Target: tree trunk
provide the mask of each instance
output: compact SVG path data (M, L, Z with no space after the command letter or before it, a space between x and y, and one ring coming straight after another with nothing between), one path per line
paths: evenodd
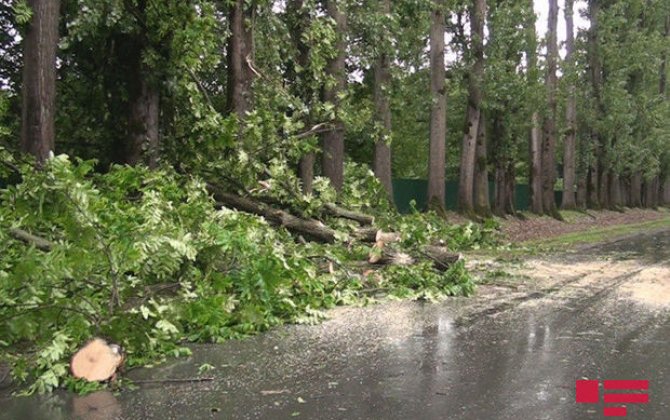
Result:
M538 111L533 111L531 117L531 126L529 134L529 172L528 176L529 186L529 207L532 212L536 214L543 214L542 197L542 155L541 151L542 143L542 136L540 118ZM531 41L527 51L528 61L528 69L527 76L529 85L534 86L537 81L537 41L535 31L531 31ZM534 0L528 0L528 6L529 10L533 10L534 4ZM532 21L527 23L534 25L536 19L534 15Z
M544 211L553 216L557 216L558 212L556 206L554 188L556 180L556 169L555 158L557 130L556 128L557 110L557 58L558 54L557 35L557 29L558 7L557 0L549 0L549 9L547 43L547 66L546 83L548 111L543 125L542 167L543 181L543 207Z
M58 27L60 8L60 0L28 0L28 4L33 13L32 18L26 29L24 43L23 94L21 138L21 150L35 156L40 167L55 149L55 131L56 57L59 38Z
M666 98L666 100L670 100L670 95L668 94L667 83L667 67L668 55L666 50L662 57L660 69L659 86L659 92L662 97ZM666 42L670 42L670 14L665 17L665 31L664 35L667 41Z
M540 118L538 112L533 112L532 117L532 125L530 135L530 172L529 177L530 199L530 208L533 213L538 214L543 214L542 185L542 133L540 125Z
M644 179L643 183L642 194L642 206L645 208L653 208L653 179Z
M585 209L587 206L587 196L588 192L586 175L578 179L577 183L576 200L576 204L577 208L581 209Z
M566 110L566 135L564 143L564 183L562 201L562 209L576 209L575 187L576 177L576 95L574 83L568 87L568 94ZM566 39L566 62L571 72L575 62L574 57L574 21L573 23L574 0L565 0Z
M509 158L503 150L503 145L507 128L505 127L503 115L498 109L492 112L492 148L493 154L492 158L495 163L494 188L494 194L493 213L498 216L503 217L510 214L515 214L515 202L514 191L516 181L514 171L514 164L513 160Z
M670 177L666 177L662 184L662 193L661 197L662 197L661 205L665 206L669 206L670 204Z
M599 173L600 177L598 182L599 200L600 205L602 209L607 209L611 208L610 193L609 186L610 172L606 169L607 165L604 160L601 162L599 162ZM603 154L607 152L601 152Z
M128 141L126 147L124 159L124 163L135 165L146 162L151 168L157 167L160 150L159 121L160 108L159 107L160 97L158 89L152 85L147 76L148 71L144 69L138 54L136 75L131 82L130 90L131 94Z
M428 205L443 209L445 205L446 194L445 189L446 131L446 97L444 56L445 42L444 38L445 26L444 9L446 0L437 0L432 12L430 32L430 54L431 86L430 91L432 102L430 121L430 136L428 182Z
M487 145L486 126L486 119L483 110L480 114L479 125L476 149L475 175L474 186L475 213L481 216L487 217L491 215L491 209L489 196L488 165Z
M630 203L630 207L642 207L642 186L643 182L642 180L642 176L639 172L635 172L631 178L631 193L630 191L631 198Z
M445 171L447 124L447 97L445 83L444 52L444 32L445 28L444 17L445 0L437 0L432 13L430 28L430 96L432 100L432 107L430 113L430 146L428 168L428 205L444 209L446 196Z
M309 81L306 75L309 64L309 56L310 50L303 37L310 25L310 15L309 11L304 4L304 0L291 0L287 2L287 13L289 21L288 25L292 40L298 52L296 61L298 66L302 69L300 72L292 62L288 62L289 72L289 78L293 83L293 93L300 98L306 106L310 106L311 93L309 87ZM301 157L299 161L298 168L299 176L302 183L302 189L304 193L309 194L313 192L314 166L316 158L315 153L311 152ZM304 119L305 126L309 126L311 121L308 114Z
M228 18L231 32L227 47L227 109L229 113L237 115L239 119L243 119L250 108L251 98L251 86L253 74L248 61L253 59L253 23L254 13L253 4L245 8L245 0L235 0L229 7Z
M593 163L589 169L587 185L588 191L587 204L588 208L595 209L599 209L600 207L598 193L598 176L599 178L598 170L598 166Z
M589 7L588 12L591 25L588 34L588 46L587 50L589 66L589 75L592 86L596 120L600 121L604 114L602 98L603 72L602 60L600 56L599 40L600 36L599 31L599 24L600 0L589 0ZM604 138L595 126L592 130L591 139L595 146L596 160L592 176L593 180L592 199L590 205L594 208L599 208L608 207L607 193L608 189L602 180L607 178L607 166L605 161L607 150L604 144Z
M476 151L482 98L481 85L483 80L484 66L484 23L486 12L486 0L473 0L470 11L471 31L471 48L474 61L468 77L469 91L467 114L467 122L462 143L459 184L458 203L460 212L464 214L472 214L474 210L473 198Z
M390 70L390 60L387 52L382 52L376 59L374 69L374 97L376 120L378 126L379 132L375 141L375 145L373 163L373 169L375 174L386 190L390 201L393 202L393 194L390 138L392 126L391 125L391 112L389 96L389 92L391 79ZM383 0L381 3L381 14L390 14L391 4L390 0Z
M612 173L609 179L609 187L611 203L611 209L617 209L622 206L621 194L620 185L620 177L616 174Z
M326 73L334 79L334 84L325 86L323 90L323 101L335 106L336 114L339 107L339 95L346 90L346 70L345 66L347 39L346 35L347 27L347 18L344 12L344 2L340 0L325 0L327 15L334 20L338 39L336 43L336 56L327 62ZM337 191L341 190L344 180L344 126L337 116L333 122L334 129L326 132L322 135L322 165L323 175L329 179L332 185Z

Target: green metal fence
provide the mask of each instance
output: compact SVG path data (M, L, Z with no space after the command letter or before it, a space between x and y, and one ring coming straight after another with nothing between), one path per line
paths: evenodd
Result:
M417 210L424 210L427 206L427 180L415 179L394 179L393 184L395 205L400 213L409 213L411 209L410 201L415 200ZM527 210L529 207L529 201L530 193L529 186L524 184L518 184L515 189L515 202L517 210ZM446 201L445 205L447 209L455 210L457 205L458 181L446 181ZM494 184L490 182L489 187L491 203L493 200ZM562 199L562 191L556 191L556 202L560 203Z

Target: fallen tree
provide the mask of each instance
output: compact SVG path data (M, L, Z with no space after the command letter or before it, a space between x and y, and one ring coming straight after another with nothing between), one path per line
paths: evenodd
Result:
M340 232L328 226L321 220L297 216L286 210L280 209L260 200L223 191L215 186L208 185L208 189L213 195L219 207L227 207L264 217L271 225L283 227L293 234L315 241L323 243L334 243L338 237L349 236L359 241L373 243L382 238L386 238L390 241L396 241L400 235L393 233L386 233L371 226L375 217L361 213L344 209L333 204L325 204L324 209L328 214L355 221L364 226L351 232Z

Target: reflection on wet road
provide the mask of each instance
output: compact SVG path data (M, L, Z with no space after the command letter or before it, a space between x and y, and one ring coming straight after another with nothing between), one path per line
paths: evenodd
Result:
M242 341L232 341L220 346L197 346L191 359L179 360L158 368L130 372L133 378L181 378L198 376L198 367L205 362L215 366L213 382L142 385L140 390L122 392L119 396L106 392L78 398L64 393L39 398L1 400L0 418L31 419L115 419L297 418L342 419L601 419L603 406L575 404L574 384L576 379L650 379L650 404L628 406L629 419L667 419L670 405L670 232L642 236L586 250L567 258L528 264L529 276L552 277L554 282L511 301L498 295L496 303L487 304L485 295L474 299L452 299L440 304L395 302L362 309L352 308L338 309L331 320L319 326L291 326Z

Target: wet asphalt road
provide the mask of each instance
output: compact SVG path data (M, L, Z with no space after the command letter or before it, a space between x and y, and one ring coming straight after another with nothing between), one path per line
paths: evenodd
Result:
M488 305L485 298L453 299L437 304L393 302L366 308L348 308L336 310L332 319L318 326L290 326L245 340L195 348L193 357L175 361L154 369L136 370L128 374L135 379L179 378L198 377L198 367L205 362L216 368L202 375L215 377L210 383L142 384L139 389L114 395L105 391L80 398L61 392L47 397L0 399L0 418L19 419L239 419L533 419L602 419L603 404L575 404L576 379L649 379L649 405L628 404L628 419L670 419L670 306L653 306L627 298L621 287L635 287L639 275L650 269L657 282L670 282L670 232L638 236L604 246L592 247L561 258L566 268L556 275L570 279L571 266L590 260L600 261L597 278L581 283L568 280L559 288L546 288L507 302ZM624 269L610 271L602 268L623 262ZM590 276L583 272L574 279Z

